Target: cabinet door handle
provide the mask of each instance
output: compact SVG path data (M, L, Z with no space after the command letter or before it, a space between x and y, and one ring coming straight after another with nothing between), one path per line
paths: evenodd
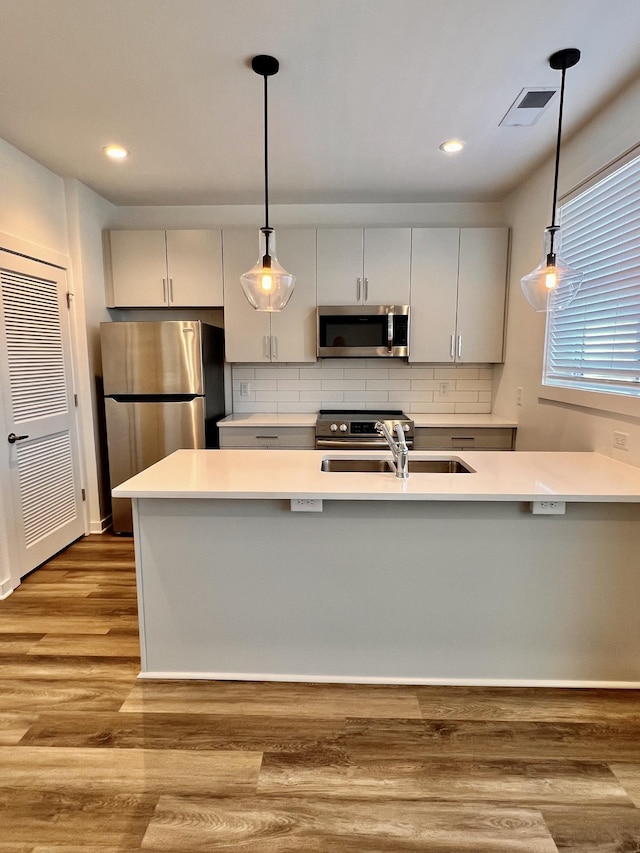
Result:
M167 282L165 278L162 279L163 295L163 302L168 303L167 290Z
M368 278L364 277L364 302L368 302Z
M450 356L453 360L455 357L455 335L452 334L450 337Z
M172 304L174 300L173 289L173 282L171 276L169 279L169 300Z
M266 334L263 338L263 347L264 355L265 359L270 360L271 356L270 345L270 337Z
M458 340L457 353L459 359L462 355L462 335L458 335Z
M359 302L361 298L362 279L361 278L357 278L357 301Z
M278 360L278 341L277 336L271 336L271 353L272 359Z

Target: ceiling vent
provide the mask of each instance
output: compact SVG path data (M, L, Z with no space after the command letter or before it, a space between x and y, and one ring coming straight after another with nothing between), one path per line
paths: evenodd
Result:
M558 90L553 88L530 88L522 89L506 114L499 123L500 126L530 126L536 123L546 109Z

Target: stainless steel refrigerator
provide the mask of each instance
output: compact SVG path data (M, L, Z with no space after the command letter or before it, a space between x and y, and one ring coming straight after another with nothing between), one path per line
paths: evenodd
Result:
M222 329L197 321L163 321L159 322L108 322L100 324L110 484L112 488L178 449L219 447L217 421L224 416L224 337ZM113 530L117 533L132 533L131 500L113 498L112 503Z

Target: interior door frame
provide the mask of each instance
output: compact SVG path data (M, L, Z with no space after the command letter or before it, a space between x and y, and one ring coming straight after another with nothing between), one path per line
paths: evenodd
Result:
M54 250L43 247L12 235L0 231L0 249L11 254L63 270L67 278L67 290L70 295L68 317L70 341L70 366L74 392L78 395L78 378L80 374L78 361L80 348L78 319L74 295L73 276L70 257ZM11 502L5 500L5 494L0 486L0 600L8 596L21 582L17 540L15 511ZM79 395L78 405L74 409L78 456L79 474L82 488L86 495L87 472L86 439L81 416L82 395ZM90 533L90 521L88 501L84 500L82 504L82 518L85 536ZM0 426L5 427L7 423L7 416L4 395L0 392ZM4 463L0 460L0 473L4 472Z

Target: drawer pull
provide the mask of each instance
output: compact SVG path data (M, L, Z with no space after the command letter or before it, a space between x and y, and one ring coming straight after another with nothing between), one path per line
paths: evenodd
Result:
M451 440L455 442L456 441L474 441L476 437L472 436L454 436L456 437L451 437Z
M279 439L279 435L255 435L256 439Z

